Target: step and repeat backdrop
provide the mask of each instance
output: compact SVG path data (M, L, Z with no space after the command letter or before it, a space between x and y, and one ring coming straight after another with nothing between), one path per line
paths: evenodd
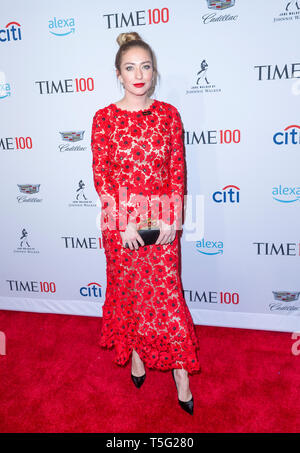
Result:
M300 1L274 0L153 0L149 1L53 0L45 2L13 0L2 5L0 20L0 145L2 190L1 195L1 254L0 309L101 316L106 287L106 264L100 228L100 203L93 184L91 142L92 117L97 110L123 97L123 90L116 77L114 61L118 46L116 39L120 32L136 31L151 45L156 55L160 77L153 98L173 104L180 112L184 128L188 184L186 203L186 221L181 241L183 287L186 301L196 324L274 330L291 332L300 330L300 238L299 234L300 182L300 54L299 49Z

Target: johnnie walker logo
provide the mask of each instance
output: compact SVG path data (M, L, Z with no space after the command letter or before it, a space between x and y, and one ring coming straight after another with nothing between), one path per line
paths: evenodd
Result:
M36 254L41 253L36 248L32 247L31 242L28 231L24 228L23 228L20 235L19 240L19 245L15 250L14 248L14 253L21 253L25 254L28 253L32 254Z
M75 190L74 191L74 197L71 203L69 203L69 207L97 207L96 203L93 201L89 200L87 194L86 195L85 183L81 180L80 180Z
M286 1L282 3L284 3L280 13L275 17L274 18L273 22L285 22L289 21L300 20L300 0L295 0L291 1Z
M211 82L211 72L209 69L209 65L205 59L201 61L199 69L195 75L194 81L194 85L191 86L190 89L186 90L186 94L203 94L218 93L222 90L216 86L216 84Z

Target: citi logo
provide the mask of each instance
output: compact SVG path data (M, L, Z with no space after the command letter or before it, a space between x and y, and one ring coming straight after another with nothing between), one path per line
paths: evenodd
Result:
M287 187L279 185L278 187L274 187L272 190L273 199L276 201L284 203L291 203L296 202L300 200L300 187Z
M91 282L93 283L90 283L86 286L81 287L79 291L81 296L85 297L102 298L101 285L95 282Z
M18 41L22 39L21 34L21 25L17 22L9 22L5 27L5 28L0 30L0 42L14 41Z
M196 244L196 250L200 253L206 255L216 255L223 254L223 250L224 246L222 241L208 241L203 238L201 241L197 241Z
M53 19L48 21L48 25L49 31L52 34L56 36L66 36L72 33L75 33L75 23L74 18L67 19L63 18L58 20L55 16Z
M240 188L234 185L227 185L219 191L214 192L212 196L213 200L217 203L239 203L239 194Z
M276 132L273 137L273 142L277 145L290 145L288 144L296 145L300 144L300 126L298 125L290 125L285 128L282 132Z

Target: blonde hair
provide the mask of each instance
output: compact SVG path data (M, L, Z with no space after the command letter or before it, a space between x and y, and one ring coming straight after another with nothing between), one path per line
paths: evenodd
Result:
M139 47L145 49L149 54L152 62L153 72L153 81L151 89L149 91L149 97L153 93L157 80L158 75L157 68L157 63L155 55L149 44L145 42L137 32L129 32L127 33L120 33L116 39L117 43L119 44L119 48L115 58L115 67L121 74L121 63L123 55L130 49L135 47Z
M127 33L120 33L117 38L116 40L120 47L122 46L122 45L134 40L139 40L143 41L139 34L136 32L131 32Z

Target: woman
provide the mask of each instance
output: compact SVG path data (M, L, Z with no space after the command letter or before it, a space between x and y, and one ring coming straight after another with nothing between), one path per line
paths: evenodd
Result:
M146 377L145 366L161 370L171 370L177 387L179 404L188 413L193 414L193 398L190 390L188 373L194 373L200 369L196 353L198 347L192 319L184 300L179 273L178 234L184 194L184 163L182 126L178 110L169 103L152 99L148 96L154 89L157 73L154 54L149 45L142 40L138 33L121 33L116 40L120 46L115 59L116 74L124 89L124 97L119 101L98 110L93 118L92 135L93 169L95 187L102 203L101 227L106 258L107 289L103 312L103 322L100 340L101 347L115 348L115 362L120 365L126 364L132 354L131 376L134 383L139 389ZM160 231L156 244L145 246L138 229L150 219L154 225L157 221ZM171 200L169 212L168 203L164 204L165 199ZM180 200L180 210L173 206Z

